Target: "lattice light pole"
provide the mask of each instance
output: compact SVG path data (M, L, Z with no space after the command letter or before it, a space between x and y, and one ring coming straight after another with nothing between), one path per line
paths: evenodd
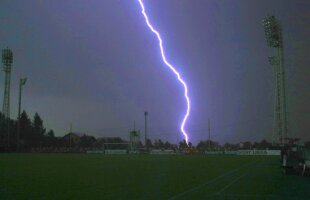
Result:
M7 120L7 140L8 148L10 145L10 102L10 84L11 72L11 68L13 61L13 54L11 50L7 48L2 50L2 54L3 70L5 74L4 92L4 96L3 103L2 111Z
M267 41L267 45L271 48L275 49L276 53L276 56L269 57L269 63L274 67L275 81L275 105L274 109L275 113L274 120L274 134L273 143L284 144L284 139L288 138L287 131L286 103L285 86L285 74L284 65L283 46L283 42L281 26L277 19L273 16L268 16L263 20L263 24Z
M13 54L11 50L7 48L2 50L2 61L4 66L3 70L5 74L4 93L4 97L2 111L5 116L5 117L10 118L10 86L11 72L11 68L13 61Z

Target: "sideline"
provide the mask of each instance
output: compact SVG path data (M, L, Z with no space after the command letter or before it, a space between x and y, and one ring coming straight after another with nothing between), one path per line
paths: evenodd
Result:
M238 177L229 183L219 191L215 194L217 195L221 195L221 193L231 186L231 185L235 183L245 176L246 175L248 174L246 173L244 173L244 174Z
M233 173L240 170L240 169L245 168L249 166L251 166L261 161L255 161L257 162L253 162L246 165L242 166L230 171L216 177L202 184L185 191L178 194L169 198L169 200L172 200L177 199L184 196L189 194L195 191L200 189L201 188L211 184L212 183L213 183L220 179ZM245 175L244 173L242 176Z

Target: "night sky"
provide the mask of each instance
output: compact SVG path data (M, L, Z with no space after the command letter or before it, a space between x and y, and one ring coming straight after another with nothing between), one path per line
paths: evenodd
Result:
M0 0L0 48L10 47L14 54L11 90L11 117L16 118L17 114L18 80L25 75L28 79L23 91L23 108L32 116L37 111L44 120L45 127L53 129L59 137L69 132L70 122L74 132L83 132L96 136L120 136L127 140L135 120L137 129L144 130L144 110L149 111L149 136L153 139L160 138L174 143L183 139L179 126L186 108L182 87L173 75L162 62L156 38L147 28L137 0L26 0ZM168 60L177 67L188 84L192 107L191 114L186 128L191 142L207 139L208 117L211 121L211 138L220 142L235 142L251 140L271 139L273 123L274 80L273 69L268 63L268 57L274 54L267 46L261 20L267 15L275 15L281 22L283 27L287 92L288 130L290 136L310 140L310 80L310 0L145 0L146 11L152 23L160 32L163 38ZM2 108L4 74L1 70L0 77L0 96Z

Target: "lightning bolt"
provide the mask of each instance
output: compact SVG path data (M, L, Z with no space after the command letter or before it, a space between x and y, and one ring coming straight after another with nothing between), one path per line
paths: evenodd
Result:
M175 68L175 67L170 64L167 60L164 52L163 43L162 39L158 31L154 28L150 22L148 17L145 11L145 8L143 3L142 0L138 0L141 7L141 12L144 17L145 20L147 25L152 32L156 35L159 42L159 46L160 48L161 54L163 61L168 68L175 74L179 82L181 83L184 88L184 96L186 100L187 106L186 113L182 121L180 129L184 137L187 144L187 146L189 142L188 135L185 130L184 128L187 120L189 116L190 110L190 100L188 96L188 88L186 83L182 78L180 74Z

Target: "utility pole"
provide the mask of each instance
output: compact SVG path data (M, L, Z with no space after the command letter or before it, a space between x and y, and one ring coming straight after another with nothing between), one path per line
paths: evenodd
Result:
M209 151L211 148L211 132L210 123L210 119L208 119L208 135L209 147Z
M19 88L19 97L18 112L18 123L17 138L17 151L19 151L20 139L20 126L21 110L21 102L22 90L22 86L26 84L27 78L22 78L20 79Z
M71 150L71 134L73 133L69 133L69 147Z
M9 131L10 127L10 85L11 73L11 69L13 61L13 54L11 50L7 48L2 50L2 61L4 66L3 70L5 74L4 94L4 95L2 111L7 120L7 129L8 149L10 145L10 135Z
M146 111L144 112L145 120L145 146L148 150L147 141L147 120L148 112Z
M70 127L69 138L70 142L69 140L70 150L71 148L71 142L72 128L72 123L70 123Z

